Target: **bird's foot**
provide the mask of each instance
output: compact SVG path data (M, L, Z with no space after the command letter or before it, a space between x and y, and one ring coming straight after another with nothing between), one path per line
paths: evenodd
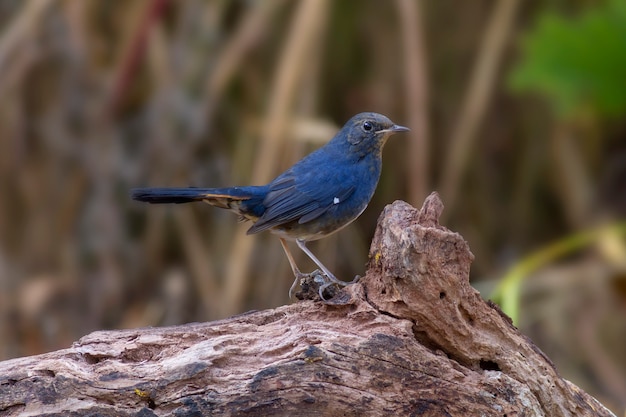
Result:
M351 281L344 281L338 280L334 277L331 278L324 275L326 281L321 285L320 285L318 290L318 294L322 302L326 304L337 304L328 302L333 299L338 292L338 287L345 287L356 283L362 278L358 275ZM325 292L330 294L329 298L324 297Z
M361 277L357 275L352 281L343 281L339 280L334 277L330 278L320 270L316 270L310 273L298 273L289 291L290 298L295 295L298 300L315 299L318 295L322 302L328 304L338 293L340 288L357 283ZM301 290L294 293L294 292L299 283ZM337 304L333 302L332 304Z
M324 284L328 281L325 275L320 270L316 270L310 273L304 273L300 272L296 273L295 279L289 291L289 296L290 300L294 295L298 300L312 299L317 291L317 288ZM295 289L299 284L301 290L294 293Z

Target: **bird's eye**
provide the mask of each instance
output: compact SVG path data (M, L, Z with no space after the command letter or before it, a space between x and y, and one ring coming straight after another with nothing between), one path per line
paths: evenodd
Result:
M371 122L367 121L366 120L363 124L363 129L366 131L371 131L373 128L373 126Z

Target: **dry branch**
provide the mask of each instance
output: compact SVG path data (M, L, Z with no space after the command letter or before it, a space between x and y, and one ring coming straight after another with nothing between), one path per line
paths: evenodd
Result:
M437 195L432 194L420 212L401 201L388 206L381 216L371 248L368 273L360 282L340 292L330 305L312 299L271 310L252 312L220 321L163 328L95 332L81 339L68 349L0 363L0 416L57 415L148 416L193 415L305 416L334 415L349 416L612 416L606 408L559 375L550 360L493 305L483 301L467 280L473 256L462 237L437 224L443 207Z

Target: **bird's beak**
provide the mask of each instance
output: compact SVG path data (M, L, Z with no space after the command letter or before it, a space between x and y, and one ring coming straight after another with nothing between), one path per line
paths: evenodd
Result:
M407 127L398 125L393 125L391 129L390 129L393 133L404 132L410 131L411 130Z
M394 125L387 129L380 130L376 133L394 133L405 132L410 131L410 129L406 127L398 125Z

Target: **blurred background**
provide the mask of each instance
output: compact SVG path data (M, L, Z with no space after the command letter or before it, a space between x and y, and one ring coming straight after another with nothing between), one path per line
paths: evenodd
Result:
M325 143L351 115L374 110L413 130L391 139L385 148L382 179L370 206L354 225L310 247L343 280L363 273L376 220L385 205L400 198L419 208L428 192L439 191L446 206L442 223L465 237L476 256L470 279L486 298L495 298L566 376L622 416L626 407L626 8L624 0L500 0L452 1L209 0L165 1L0 0L0 360L63 348L91 331L205 321L288 303L287 291L294 278L277 239L267 234L248 237L234 214L204 205L148 206L129 200L129 189L140 186L227 186L265 183L310 151ZM302 270L315 269L309 260L294 247Z

